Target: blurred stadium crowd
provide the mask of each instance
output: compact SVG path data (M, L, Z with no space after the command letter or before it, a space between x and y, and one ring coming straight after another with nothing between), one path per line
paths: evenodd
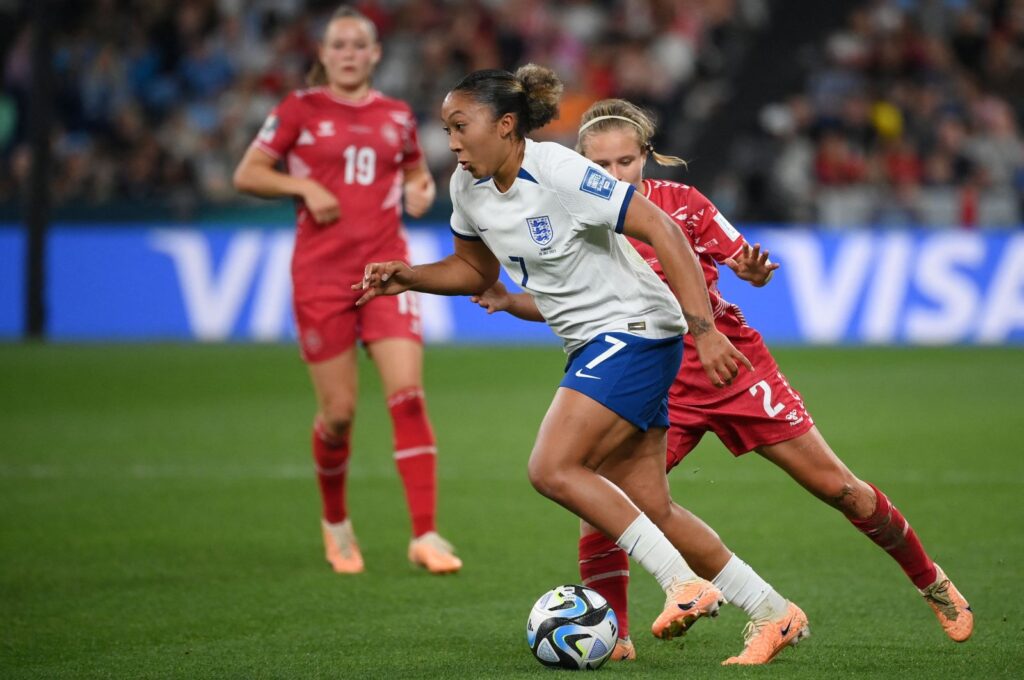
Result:
M730 136L704 189L729 214L748 221L789 221L830 225L1019 225L1024 187L1024 149L1019 122L1024 112L1024 0L869 0L857 3L837 32L816 34L796 56L803 67L803 84L776 101L756 101L758 125ZM290 90L302 86L326 17L339 3L308 0L99 0L59 2L61 12L54 14L57 117L53 195L58 205L92 205L123 201L159 201L178 217L192 216L201 206L239 202L230 184L232 169L270 108ZM371 0L353 3L378 23L385 50L374 85L409 102L421 120L421 140L433 171L444 184L453 162L436 117L442 95L464 74L478 68L511 68L531 60L554 67L568 85L560 118L539 136L573 144L579 115L594 99L625 96L655 111L663 123L656 145L685 157L713 119L730 107L733 78L750 64L753 44L772 39L772 18L781 0L578 0L550 4L541 0ZM29 28L22 3L0 2L4 92L0 96L0 205L22 201L29 165L26 116L31 78Z

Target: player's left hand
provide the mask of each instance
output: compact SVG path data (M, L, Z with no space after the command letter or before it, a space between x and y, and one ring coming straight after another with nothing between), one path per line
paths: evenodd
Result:
M746 366L749 370L753 371L753 367L748 358L734 346L725 335L716 329L711 329L694 338L698 356L705 371L712 383L717 387L724 387L732 382L739 373L740 365Z
M772 277L774 272L780 265L769 260L769 253L766 249L762 253L760 244L755 243L753 247L745 243L737 257L728 259L723 262L741 279L749 282L756 287L761 287L768 283Z
M404 192L405 212L412 217L420 217L428 211L435 199L436 187L429 173L424 172L406 182L404 186Z
M369 263L365 266L363 280L350 286L354 290L365 290L364 294L357 300L356 305L360 306L381 295L397 295L409 289L413 282L413 271L411 267L402 261Z

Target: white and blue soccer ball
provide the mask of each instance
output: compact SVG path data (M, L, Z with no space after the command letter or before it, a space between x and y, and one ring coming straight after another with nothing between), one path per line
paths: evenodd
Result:
M561 585L547 592L534 605L527 623L527 641L532 652L539 662L545 666L576 670L596 670L611 656L618 634L618 622L614 612L603 597L592 589L579 585Z

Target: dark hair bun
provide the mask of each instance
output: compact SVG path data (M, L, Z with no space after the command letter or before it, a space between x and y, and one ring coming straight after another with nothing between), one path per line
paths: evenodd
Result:
M526 118L523 123L526 132L542 127L556 117L558 113L558 106L564 87L557 75L551 69L531 63L520 67L515 73L515 78L523 87L527 99Z

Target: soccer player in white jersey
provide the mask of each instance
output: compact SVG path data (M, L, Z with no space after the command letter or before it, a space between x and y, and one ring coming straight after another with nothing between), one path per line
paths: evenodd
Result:
M673 218L698 255L715 312L715 324L751 362L755 369L738 376L727 389L712 388L689 347L669 396L669 426L666 471L671 471L692 451L706 432L714 432L735 457L753 450L781 468L815 496L841 511L851 524L894 559L933 610L946 634L957 643L969 639L973 630L973 615L969 603L925 550L914 528L881 489L857 477L835 453L816 427L801 398L783 374L760 334L748 324L740 308L724 299L718 290L719 264L727 265L739 278L759 287L767 284L777 266L757 244L752 247L696 188L670 181L643 179L645 163L651 158L660 165L684 165L683 159L655 152L651 141L657 129L648 113L626 100L612 99L596 102L582 115L577 150L621 182L628 182ZM627 555L608 538L583 525L579 545L579 560L582 583L597 590L616 610L620 634L612 658L633 660L637 655L629 636L627 599L629 574ZM490 313L503 310L526 320L544 321L529 294L510 294L499 281L483 295L472 298ZM781 632L768 621L757 621L740 659L759 660L776 648ZM633 240L632 244L660 278L662 272L656 254L649 245ZM705 562L700 556L683 551L684 559L695 565Z
M533 487L607 535L657 579L667 594L666 606L651 628L662 639L680 635L700 616L715 615L724 597L756 619L785 619L786 645L807 635L807 616L725 548L716 534L669 498L665 469L667 391L680 365L683 333L689 330L704 370L713 385L727 386L749 362L715 327L706 286L693 251L671 219L626 183L617 181L578 154L555 143L535 143L525 136L554 117L562 87L553 71L530 64L515 72L482 70L465 77L446 97L441 114L459 165L451 180L455 253L442 261L413 267L399 261L368 263L363 280L352 287L365 291L359 303L409 290L452 295L480 294L493 284L502 265L532 296L550 326L562 339L569 358L565 376L541 425L527 469ZM718 573L706 564L694 567L715 577L714 584L699 577L679 555L679 546L704 542L694 554L725 554L727 566ZM664 286L620 233L653 245L674 293Z

